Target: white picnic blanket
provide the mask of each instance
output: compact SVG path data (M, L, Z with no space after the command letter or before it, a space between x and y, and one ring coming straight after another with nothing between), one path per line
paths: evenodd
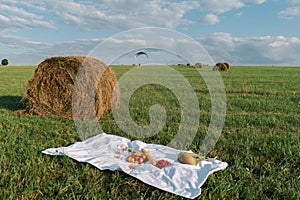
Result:
M131 141L126 138L105 133L101 133L86 140L81 142L77 142L67 147L54 148L50 148L43 151L44 154L53 155L66 155L80 162L87 162L101 170L121 170L145 183L168 192L188 198L192 199L201 194L201 187L204 183L209 175L214 172L225 169L228 165L228 163L213 159L201 161L195 166L179 163L177 159L178 154L183 151L161 145L155 144L148 144L137 140ZM141 148L145 148L156 161L163 159L168 160L172 164L161 169L151 165L149 161L144 164L133 164L125 161L126 157L129 155L128 148L130 148L134 151L141 151ZM129 168L133 165L134 169Z

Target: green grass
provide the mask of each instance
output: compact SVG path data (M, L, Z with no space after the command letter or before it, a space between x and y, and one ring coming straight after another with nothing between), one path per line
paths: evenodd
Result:
M209 176L202 188L202 194L196 199L300 199L300 83L299 78L300 68L276 67L231 67L230 71L221 73L224 81L227 98L227 110L226 121L220 138L214 149L209 155L229 163L227 170L217 172ZM17 114L18 110L24 109L25 103L20 101L26 90L27 82L33 75L35 67L0 67L0 193L1 199L184 199L147 185L119 171L101 171L86 163L79 163L65 156L61 157L43 155L41 151L47 148L65 146L79 140L73 120L55 117L29 116ZM141 140L152 143L167 144L176 132L180 122L180 111L177 100L173 93L162 86L154 85L142 86L137 90L131 100L131 116L139 124L149 124L148 108L155 103L159 103L165 106L168 116L166 124L161 132L155 136ZM201 116L198 136L190 146L193 151L197 150L207 130L211 114L209 96L206 86L195 70L191 68L174 67L187 78L197 93L201 110ZM100 123L105 132L136 139L121 131L113 121L111 113L106 113ZM130 67L112 67L119 79Z

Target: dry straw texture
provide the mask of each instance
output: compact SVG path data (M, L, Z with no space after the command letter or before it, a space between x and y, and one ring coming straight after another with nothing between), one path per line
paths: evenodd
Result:
M213 68L213 71L225 71L229 70L229 64L225 62L221 62L217 63Z
M103 113L109 110L118 103L119 91L115 90L113 99L114 87L118 88L116 77L114 73L106 64L95 58L79 56L69 56L61 57L52 57L45 60L39 64L32 79L28 81L28 88L25 98L28 102L26 112L30 114L35 114L49 116L59 116L68 118L72 118L72 111L76 117L83 120L96 118L99 119Z
M193 66L196 68L202 68L202 64L201 63L197 63Z

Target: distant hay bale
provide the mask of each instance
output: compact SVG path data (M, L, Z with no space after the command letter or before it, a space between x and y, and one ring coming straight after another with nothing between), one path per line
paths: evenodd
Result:
M228 71L230 67L228 63L227 62L223 62L223 64L225 64L227 68Z
M114 87L118 88L117 81L115 74L106 64L95 58L80 56L61 56L59 57L52 57L45 60L39 64L32 79L28 81L28 87L25 98L28 102L26 109L26 113L48 116L59 116L68 118L72 118L72 112L75 112L82 120L91 119L96 116L99 120L102 114L118 104L119 91L117 89L113 95ZM77 96L80 96L76 101L72 100L75 83L77 90ZM75 78L80 70L81 82ZM72 110L72 105L76 105L77 109L79 106L81 110ZM91 98L86 98L87 96L91 96L91 90L95 95ZM89 106L91 102L94 106ZM112 98L114 94L116 98Z
M202 68L202 64L200 63L195 63L194 67L197 68Z
M221 62L217 63L213 68L213 71L225 71L229 70L229 64L225 62Z

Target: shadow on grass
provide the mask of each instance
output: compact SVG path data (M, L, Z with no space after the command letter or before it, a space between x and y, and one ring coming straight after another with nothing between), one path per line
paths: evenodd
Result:
M26 108L26 104L27 104L26 100L22 99L22 97L20 96L0 96L0 109L5 109L9 110L14 111L22 110Z

